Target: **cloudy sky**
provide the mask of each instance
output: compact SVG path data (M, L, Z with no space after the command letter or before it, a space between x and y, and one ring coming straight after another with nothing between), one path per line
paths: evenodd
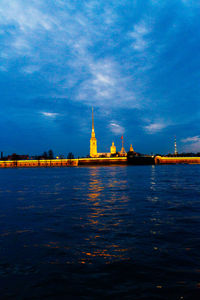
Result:
M125 147L127 151L131 142L136 151L144 153L168 153L174 151L174 136L177 135L178 151L200 151L200 3L196 0L73 0L34 0L30 1L18 0L0 0L0 150L6 154L15 152L22 153L38 154L52 148L56 154L66 154L71 151L76 155L85 155L89 153L89 142L91 131L91 111L94 106L95 128L99 152L107 152L113 140L120 150L121 135L124 135Z

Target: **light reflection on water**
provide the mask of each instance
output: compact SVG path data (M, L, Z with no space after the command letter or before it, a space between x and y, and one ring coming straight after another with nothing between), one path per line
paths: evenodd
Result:
M199 166L161 166L117 167L65 168L43 169L0 170L0 239L1 251L0 274L3 284L0 291L2 295L9 296L9 289L12 284L13 300L18 296L21 300L24 281L28 279L25 300L31 295L42 298L52 294L62 297L68 295L72 298L79 298L83 296L87 299L110 297L120 299L131 295L131 299L177 299L184 296L184 299L194 299L199 291L199 272L200 203Z
M105 190L108 188L110 192L110 190L122 190L127 186L127 181L122 179L118 180L116 177L117 173L117 169L111 169L112 173L112 178L106 176L106 183L104 177L103 179L99 168L89 168L88 187L88 192L86 200L87 205L90 204L90 211L86 218L87 220L86 225L90 233L85 240L87 243L87 248L93 250L91 251L87 250L82 252L81 263L91 263L92 259L102 258L108 263L114 260L120 260L129 259L126 255L127 249L123 249L119 244L114 243L107 238L107 231L112 232L116 231L116 227L123 221L116 217L114 211L120 207L120 205L124 205L125 210L125 202L128 201L128 196L122 194L119 201L116 191L109 195ZM102 182L102 178L104 181L104 183Z

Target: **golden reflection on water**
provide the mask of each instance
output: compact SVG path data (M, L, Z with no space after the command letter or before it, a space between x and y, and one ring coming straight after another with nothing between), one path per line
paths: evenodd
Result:
M119 226L122 221L119 215L116 214L116 209L119 209L122 204L128 203L129 200L127 194L122 193L120 199L118 194L107 192L111 189L125 189L127 185L127 180L118 180L116 176L118 170L113 168L106 171L105 178L102 180L102 168L91 168L89 172L88 193L87 197L90 208L90 211L87 216L87 224L89 227L89 233L85 241L87 241L87 251L85 248L81 253L80 263L85 264L92 263L93 259L103 258L106 264L114 260L128 260L129 258L127 253L128 249L122 247L119 239L115 244L112 240L112 233L116 226ZM126 209L124 205L123 209ZM107 238L109 234L109 239Z
M98 199L100 195L102 190L103 190L102 181L100 179L99 173L99 169L97 168L95 169L90 169L89 188L89 192L88 196L89 200L96 201L98 201ZM98 203L98 202L94 204L94 205Z

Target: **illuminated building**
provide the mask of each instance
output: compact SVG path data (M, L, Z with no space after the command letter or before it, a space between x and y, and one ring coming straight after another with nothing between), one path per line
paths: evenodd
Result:
M112 146L110 148L110 152L111 156L112 154L116 154L116 145L115 147L114 142L112 142Z
M133 152L134 152L134 150L132 146L132 143L130 146L130 150L128 151Z
M121 150L118 155L116 150L116 146L115 146L113 141L112 144L110 148L110 152L106 153L98 153L97 150L97 140L95 136L94 124L94 120L93 109L92 107L92 129L90 141L90 157L93 158L111 157L111 155L114 156L127 156L127 154L124 148L124 144L123 135L122 138L122 146ZM130 151L134 151L132 146L131 144Z
M97 150L97 141L95 137L94 124L93 109L92 107L92 130L90 142L90 156L93 157L98 157Z

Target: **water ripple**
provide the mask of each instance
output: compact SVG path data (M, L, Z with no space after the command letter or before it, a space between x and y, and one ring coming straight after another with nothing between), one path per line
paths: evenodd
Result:
M0 170L0 249L1 253L0 274L1 279L0 291L3 298L18 299L65 299L67 294L68 299L103 299L199 299L200 285L200 256L199 252L200 238L200 186L199 181L200 169L197 165L185 166L153 166L109 167L37 169L6 170Z

